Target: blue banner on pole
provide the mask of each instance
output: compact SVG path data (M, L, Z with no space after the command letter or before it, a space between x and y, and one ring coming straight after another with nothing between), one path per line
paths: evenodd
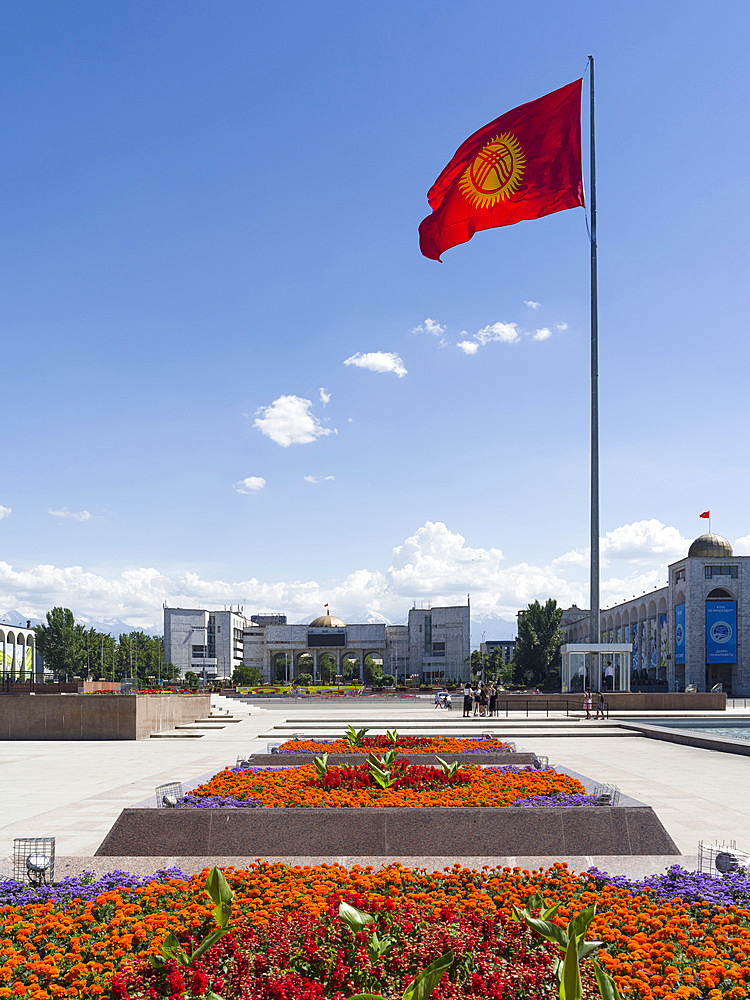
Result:
M685 603L675 605L674 611L675 617L675 633L674 637L675 659L675 664L685 664Z
M709 600L706 604L706 660L707 664L728 663L736 663L737 658L736 619L736 601L727 601Z

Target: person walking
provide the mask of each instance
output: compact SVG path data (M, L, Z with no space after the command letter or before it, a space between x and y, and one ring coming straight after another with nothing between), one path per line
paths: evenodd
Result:
M605 717L605 701L603 691L599 690L597 700L596 715L596 719L599 719L601 715L602 721Z
M591 717L592 699L591 690L586 687L584 699L584 703L583 707L586 712L586 719L590 719Z
M487 685L480 685L480 717L485 717L487 712L488 698Z
M497 690L493 681L490 686L488 710L490 717L494 717L497 711Z
M470 682L467 680L464 686L463 693L463 717L471 717L473 695Z

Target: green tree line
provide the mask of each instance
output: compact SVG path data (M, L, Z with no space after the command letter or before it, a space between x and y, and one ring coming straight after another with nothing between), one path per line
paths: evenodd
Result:
M76 623L72 611L66 608L56 607L46 613L46 623L35 627L37 650L44 660L46 669L58 680L67 681L77 678L96 680L120 681L131 678L141 687L176 678L179 671L171 664L165 664L163 636L150 636L137 630L121 634L117 638Z

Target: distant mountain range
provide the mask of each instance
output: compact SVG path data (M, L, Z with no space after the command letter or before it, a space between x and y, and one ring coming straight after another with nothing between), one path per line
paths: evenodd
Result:
M142 626L114 618L95 619L84 615L75 615L75 622L87 629L92 628L99 632L116 636L134 631L142 631L149 635L160 635L162 630L154 626ZM17 610L11 610L4 612L0 612L0 624L6 624L15 626L26 627L29 620L32 628L46 621L32 616L28 616Z

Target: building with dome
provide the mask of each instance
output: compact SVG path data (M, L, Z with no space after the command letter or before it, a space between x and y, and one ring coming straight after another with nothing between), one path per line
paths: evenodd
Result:
M632 643L631 688L683 691L692 684L698 691L709 691L719 683L727 694L741 697L750 695L750 556L735 556L728 540L712 532L700 536L693 541L686 556L667 566L667 586L601 611L601 643ZM566 643L587 643L589 633L588 611L574 607L564 612L562 624ZM603 656L601 687L610 688L611 664ZM592 687L599 686L592 677Z
M316 617L308 624L288 624L285 614L246 616L242 607L217 611L164 607L165 659L179 669L182 676L190 670L209 679L229 679L237 665L255 667L265 682L290 682L301 674L308 674L315 680L332 681L336 676L348 679L364 679L368 656L391 675L403 682L406 677L415 674L424 682L458 681L467 675L470 647L470 610L468 605L409 610L407 625L387 625L383 623L350 624L329 613Z

